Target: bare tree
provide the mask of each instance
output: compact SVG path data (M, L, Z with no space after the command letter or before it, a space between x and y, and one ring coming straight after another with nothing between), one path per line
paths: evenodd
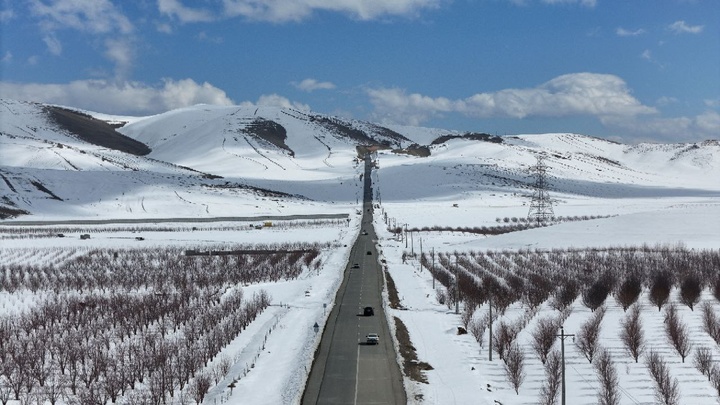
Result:
M665 329L667 338L681 357L683 363L691 348L691 344L687 327L678 317L676 308L674 304L672 304L666 309L665 318Z
M504 360L507 353L514 342L520 329L503 321L500 322L495 331L493 338L493 347L498 354L500 358Z
M717 391L718 399L720 399L720 366L714 364L709 374L710 374L710 381L713 386Z
M631 274L621 284L616 293L616 299L625 312L634 303L636 302L642 290L642 281L637 275Z
M607 349L602 349L599 353L593 364L600 381L600 390L598 394L598 404L603 405L619 405L620 401L620 394L618 388L619 384L617 372L610 353Z
M637 364L645 346L644 334L640 317L641 310L639 304L634 304L631 309L630 312L621 323L621 328L620 337L626 349L635 360Z
M605 313L604 307L600 307L580 328L576 336L576 345L580 351L591 364L592 364L594 355L598 348L598 342L601 323Z
M708 381L711 381L712 376L711 372L713 368L712 350L706 347L698 347L695 351L693 362L697 370L708 377Z
M211 379L209 375L202 373L196 374L196 376L191 386L190 384L191 395L198 405L202 402L209 389L211 386Z
M672 276L667 272L663 271L656 274L653 279L652 283L650 287L649 296L650 301L658 308L659 312L662 307L667 301L669 297L672 284Z
M485 347L484 346L484 335L486 330L488 326L488 315L485 314L479 318L474 319L470 321L469 328L470 332L478 343L481 348Z
M560 320L554 317L547 317L539 319L535 328L532 333L532 347L535 351L543 364L547 362L547 357L553 345L556 340L556 336L561 324Z
M507 377L517 394L519 394L519 388L524 381L525 376L524 367L524 353L517 343L513 343L509 348L504 359L504 366Z
M647 358L647 366L650 374L655 382L655 397L658 402L663 405L679 405L680 393L678 380L670 375L669 369L658 353L651 350Z
M699 301L702 290L702 284L699 278L696 274L691 274L687 275L680 285L680 299L682 303L686 305L692 310L694 310L694 306Z
M550 352L544 365L546 379L541 389L539 404L544 405L554 405L561 387L561 374L562 372L561 355L558 350L554 350Z
M702 316L703 328L715 341L720 346L720 322L717 317L713 306L710 302L706 302L701 306L702 312Z

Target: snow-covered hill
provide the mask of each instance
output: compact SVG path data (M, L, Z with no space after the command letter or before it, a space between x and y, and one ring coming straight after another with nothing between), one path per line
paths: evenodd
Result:
M491 199L503 194L526 197L529 181L528 167L534 164L536 155L545 153L553 188L560 198L612 198L674 196L717 196L720 185L720 143L624 145L577 134L521 135L501 138L436 129L396 126L389 128L372 123L274 107L197 105L149 117L117 117L40 104L3 100L0 104L0 165L2 205L7 214L27 212L37 218L138 216L155 217L172 212L179 216L255 215L271 212L295 213L303 211L352 212L359 198L360 178L358 147L381 150L379 163L382 167L382 198L387 202L411 202L419 200L473 201L477 198ZM408 148L421 144L429 154L407 153ZM268 196L273 204L261 203ZM276 191L272 196L261 190Z

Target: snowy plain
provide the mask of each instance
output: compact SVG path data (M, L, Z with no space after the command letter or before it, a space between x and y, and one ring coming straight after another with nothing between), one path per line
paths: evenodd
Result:
M16 200L34 214L16 220L141 218L152 228L153 219L336 213L347 214L350 220L322 224L254 229L256 223L173 223L174 232L125 229L92 233L92 226L79 226L63 238L41 238L5 233L0 226L0 258L6 263L21 264L67 260L60 250L99 248L133 249L139 246L227 246L301 242L332 244L322 252L322 268L316 272L306 271L297 280L244 286L247 295L262 288L272 296L272 305L221 352L234 360L225 379L213 387L203 403L255 404L298 403L318 339L312 327L315 321L322 325L347 264L348 248L359 232L360 168L355 146L289 110L244 111L242 107L194 107L143 119L129 119L122 132L153 147L148 159L99 148L64 135L28 106L7 102L8 108L20 113L3 116L3 133L16 136L0 138L0 169L5 180L3 193L13 197L8 184L23 184L23 175L40 181L64 201L60 202L28 191ZM453 310L437 302L432 278L414 259L402 260L410 252L466 252L603 248L657 245L716 250L720 248L720 143L664 145L623 145L575 134L507 136L502 144L455 139L431 147L432 156L424 158L380 151L373 180L376 201L375 226L379 238L377 242L405 309L388 311L406 324L420 360L428 362L434 369L426 372L428 384L405 380L410 400L421 404L537 404L544 368L528 349L530 325L517 337L527 356L526 380L517 395L505 377L501 360L488 361L487 344L481 348L471 335L456 335L462 319ZM492 236L461 232L421 230L412 233L410 246L388 230L389 224L414 228L495 226L501 218L527 217L530 190L527 170L540 152L546 153L556 216L604 216L599 218ZM635 364L624 352L616 328L624 314L610 296L601 339L614 356L620 376L621 404L655 404L652 382L643 363ZM647 340L664 353L674 375L679 378L682 403L717 404L717 394L687 359L684 364L671 350L662 330L662 317L642 295ZM570 340L566 341L568 404L597 404L598 381L595 372ZM287 145L295 154L243 137L240 129L258 116L280 123L287 131ZM209 188L198 175L183 168L224 176L221 180L288 194L268 196L236 188ZM703 334L698 312L677 306L692 332L694 344L711 347L716 358L720 358L720 348ZM423 145L449 131L395 127L395 131ZM2 293L6 312L33 306L37 296ZM565 324L566 333L574 333L591 312L578 301ZM514 303L503 316L510 320L521 316L526 309ZM720 304L706 291L702 297L720 313ZM544 303L534 319L554 311ZM78 235L90 231L92 239L80 241ZM222 228L248 225L244 230ZM13 219L2 222L11 228ZM235 388L227 387L236 378Z

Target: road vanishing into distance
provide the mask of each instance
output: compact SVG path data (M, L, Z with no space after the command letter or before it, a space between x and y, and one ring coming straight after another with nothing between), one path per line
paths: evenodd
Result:
M365 163L362 231L351 250L350 259L336 297L335 304L328 318L301 403L305 405L328 404L403 404L407 402L400 370L382 302L382 292L384 280L375 245L376 236L372 223L371 157L366 156ZM379 345L367 345L365 336L370 333L378 333ZM374 307L374 316L363 316L363 307ZM359 268L353 268L356 263Z

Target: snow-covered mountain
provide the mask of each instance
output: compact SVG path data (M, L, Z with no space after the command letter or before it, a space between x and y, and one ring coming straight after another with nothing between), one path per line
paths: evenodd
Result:
M5 218L31 213L35 218L211 216L308 212L351 212L360 196L359 151L380 150L384 199L394 201L413 199L461 199L465 194L506 192L523 193L530 181L527 171L538 153L546 154L554 190L562 195L614 197L674 192L685 195L717 195L720 185L720 151L720 143L714 140L696 144L655 144L625 145L577 134L552 134L497 137L437 129L388 126L277 107L219 106L198 105L148 117L118 117L35 103L0 100L0 206Z

